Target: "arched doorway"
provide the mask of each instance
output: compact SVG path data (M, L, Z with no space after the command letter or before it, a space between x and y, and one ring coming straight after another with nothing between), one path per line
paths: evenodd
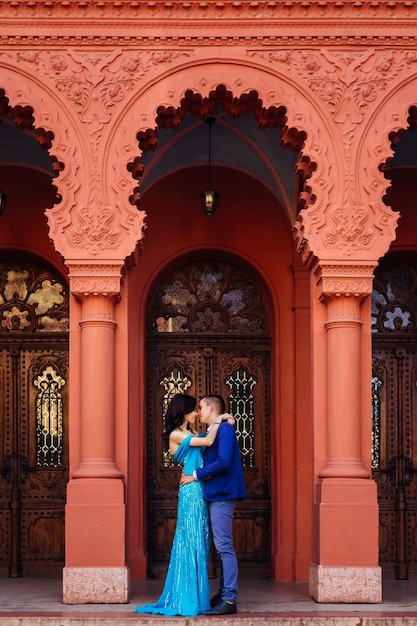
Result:
M238 260L251 276L254 268L267 288L271 317L268 328L272 350L267 351L268 363L264 370L271 378L270 388L266 392L267 416L271 408L271 437L265 444L272 466L279 453L279 476L273 474L267 489L272 488L272 522L264 523L264 516L252 515L252 528L245 538L247 549L255 556L247 559L245 570L255 574L254 562L268 563L257 571L281 579L306 579L310 560L309 546L311 533L310 515L311 497L311 447L310 366L308 355L310 350L309 321L309 275L299 269L300 258L294 246L292 223L298 207L299 190L314 170L315 164L309 159L303 160L305 169L297 166L305 135L294 128L285 129L285 109L264 109L261 101L254 109L250 103L259 101L256 92L232 99L233 109L221 85L204 97L189 91L176 110L174 125L171 107L159 106L156 128L138 132L139 147L143 154L129 164L132 174L141 183L130 199L148 213L146 237L124 283L129 292L129 307L133 328L139 323L138 343L129 340L129 370L133 380L130 393L131 419L129 427L130 460L129 483L129 561L133 578L160 574L170 550L176 511L177 479L172 478L170 490L176 499L160 526L148 513L147 504L158 510L167 502L170 474L164 471L159 478L166 489L155 495L155 503L148 503L148 493L155 483L155 476L147 473L148 466L158 466L159 459L151 456L149 433L150 421L163 417L163 404L150 389L160 393L159 382L146 379L145 344L145 340L157 342L166 350L168 337L180 351L190 342L189 333L158 332L144 322L150 293L156 290L167 268L179 267L180 259ZM207 186L207 113L216 115L212 138L213 184L220 194L219 207L211 221L201 210L201 190ZM210 363L207 357L207 368L215 367L206 382L198 383L188 391L199 397L211 384L210 376L220 379L215 355ZM148 536L154 532L156 545L165 547L154 557ZM254 341L255 334L248 331L242 342L244 346ZM236 342L229 332L225 345L233 351ZM199 340L198 345L204 367L207 353ZM295 510L304 510L301 523L295 523ZM259 536L266 548L261 556ZM301 450L302 462L298 465L297 449ZM191 105L194 101L201 102L196 111ZM148 404L156 402L152 415ZM242 576L244 559L239 555ZM272 353L273 365L269 369L269 358ZM219 341L216 331L211 342ZM197 373L204 371L198 362ZM264 541L266 528L270 536ZM257 497L260 510L262 497Z
M373 366L372 382L373 434L372 458L373 476L378 486L380 530L379 535L380 563L386 576L407 579L417 573L417 348L417 266L416 257L390 257L381 263L375 272L374 288L372 296Z
M68 480L68 443L67 430L68 408L68 289L62 277L39 262L5 259L0 261L0 437L0 575L19 577L23 575L60 575L64 562L64 519L65 491Z
M247 490L247 499L238 504L235 516L234 534L241 575L270 577L270 511L269 402L271 337L268 308L264 292L254 276L230 262L208 257L180 265L160 280L150 299L147 317L147 415L148 435L147 458L148 514L148 552L149 574L158 577L166 569L175 529L179 472L162 447L163 416L170 399L179 392L200 397L210 392L222 393L228 409L235 417L237 435L240 446ZM216 575L216 560L212 564L212 574Z

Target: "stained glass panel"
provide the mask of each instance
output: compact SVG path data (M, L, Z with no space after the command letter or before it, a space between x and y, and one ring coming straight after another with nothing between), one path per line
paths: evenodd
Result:
M48 467L62 467L63 442L63 406L62 395L60 390L67 382L51 367L47 367L42 374L34 380L34 384L39 390L36 401L36 431L37 451L36 462L37 466Z
M195 264L189 264L174 272L163 281L160 287L151 298L148 325L150 332L157 333L203 333L230 334L268 333L269 323L264 297L259 285L246 274L236 267L211 261L205 261Z
M66 287L60 277L54 276L43 268L28 263L7 261L0 264L0 332L12 333L33 332L49 333L60 332L68 332L68 295Z
M412 265L405 262L383 263L375 270L375 277L371 301L372 305L372 333L417 333L417 279L416 268Z

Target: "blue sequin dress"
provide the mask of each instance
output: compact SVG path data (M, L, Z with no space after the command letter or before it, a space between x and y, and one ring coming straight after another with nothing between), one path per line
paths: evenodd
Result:
M203 481L195 481L179 487L177 518L177 524L164 588L160 597L156 603L136 607L136 612L158 614L169 616L179 615L192 617L210 609L210 589L208 575L208 564L211 541L209 521L207 506L203 497L204 487ZM203 464L200 447L190 447L191 435L182 442L174 456L174 460L183 465L185 475L192 475L193 470Z

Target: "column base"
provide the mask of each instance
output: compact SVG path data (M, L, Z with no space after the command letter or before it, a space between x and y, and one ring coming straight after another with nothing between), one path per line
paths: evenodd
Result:
M114 479L123 478L123 474L117 467L115 463L112 459L89 459L81 461L79 468L72 473L72 478L77 479L83 478L102 479Z
M309 576L309 594L317 603L382 603L382 571L379 566L373 567L328 567L315 564L311 564Z
M77 604L117 604L128 603L129 599L129 569L126 567L65 567L63 570L63 603L68 605Z

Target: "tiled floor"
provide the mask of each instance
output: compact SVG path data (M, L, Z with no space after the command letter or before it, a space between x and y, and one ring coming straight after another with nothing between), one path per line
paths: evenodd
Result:
M304 583L282 583L266 580L251 580L245 579L239 582L238 615L220 619L222 623L242 621L247 625L260 624L266 620L269 626L289 624L320 624L324 622L333 626L349 626L378 624L378 626L417 625L417 581L386 581L383 587L383 603L378 605L350 604L317 604L308 595L308 585ZM184 618L166 618L154 616L140 616L134 612L136 605L157 599L161 589L162 581L131 581L130 603L121 605L62 605L62 580L28 578L14 579L2 578L0 582L0 624L8 626L38 624L56 626L95 624L117 624L121 626L127 623L166 624L174 619L175 624L189 622ZM220 618L198 617L200 622L213 621L219 623ZM212 581L213 591L217 581Z

